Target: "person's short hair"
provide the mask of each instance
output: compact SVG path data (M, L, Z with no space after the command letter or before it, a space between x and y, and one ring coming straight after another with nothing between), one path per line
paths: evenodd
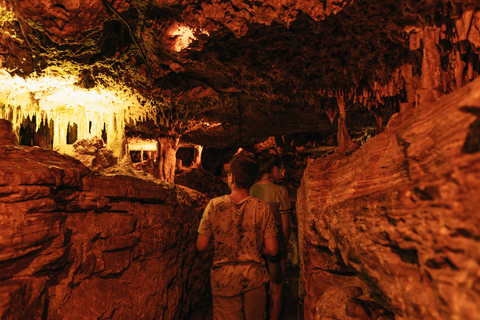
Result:
M251 186L255 183L258 170L258 166L255 160L251 157L243 155L236 155L230 163L230 168L229 170L234 177L237 185L241 188L249 190Z
M260 179L264 173L271 173L272 169L276 166L280 168L281 167L283 167L283 161L279 155L271 152L267 149L260 151L256 156L257 162L259 166L258 179Z

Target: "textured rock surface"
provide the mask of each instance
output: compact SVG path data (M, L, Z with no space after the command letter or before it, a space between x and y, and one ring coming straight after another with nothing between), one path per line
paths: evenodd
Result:
M480 313L480 219L478 211L480 183L480 150L478 117L480 113L480 82L476 81L433 104L422 104L416 109L397 114L383 133L371 139L356 151L344 158L333 155L327 158L310 161L304 174L298 200L299 229L305 286L305 319L323 319L320 310L331 289L325 273L349 274L343 263L367 283L369 292L374 299L381 301L395 313L395 319L480 319ZM322 255L330 257L323 263L319 262ZM350 319L344 314L336 319ZM343 286L334 282L333 287ZM352 279L346 285L351 286Z
M2 119L0 119L0 145L18 145L18 141L16 136L13 130L12 123L6 120Z
M0 146L0 266L0 319L170 319L203 318L208 309L209 299L208 287L209 255L198 255L194 243L200 214L205 205L205 197L191 190L168 187L152 182L124 176L96 176L77 160L52 151L20 146Z
M103 171L105 169L113 166L117 163L117 159L111 150L107 149L102 138L94 137L88 139L83 139L75 141L75 143L71 144L57 146L53 149L60 153L68 155L79 160L88 168L95 172Z

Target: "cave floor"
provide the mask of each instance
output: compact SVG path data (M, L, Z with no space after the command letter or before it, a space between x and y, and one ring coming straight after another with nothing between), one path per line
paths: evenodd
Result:
M283 310L282 315L280 320L304 320L303 311L303 302L299 298L299 285L301 280L299 272L298 267L291 266L287 265L284 285L283 290L284 296ZM210 309L207 315L203 316L202 320L209 320L213 319L212 307L210 304ZM268 312L267 310L265 319L269 319L268 316ZM198 317L193 317L192 320L201 319ZM268 304L267 309L268 311Z
M301 280L300 277L298 267L289 266L287 265L286 273L285 275L283 293L284 301L283 308L284 308L282 320L303 320L303 304L299 297L299 284Z

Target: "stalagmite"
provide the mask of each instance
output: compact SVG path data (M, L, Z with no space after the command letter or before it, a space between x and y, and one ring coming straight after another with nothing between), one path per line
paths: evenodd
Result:
M124 130L125 126L125 117L123 112L118 113L113 113L108 117L107 128L107 148L108 148L114 151L114 155L119 159L122 159L125 154L124 152L124 147L126 143L126 139Z

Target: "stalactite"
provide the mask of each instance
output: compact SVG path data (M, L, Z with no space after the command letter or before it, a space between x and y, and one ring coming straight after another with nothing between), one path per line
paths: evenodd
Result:
M455 76L456 90L460 89L463 85L464 73L465 63L461 58L461 54L459 50L455 50L455 59L452 63L455 72Z
M377 113L374 113L374 115L376 123L376 135L381 134L379 133L383 132L383 119L381 115Z
M420 48L422 44L422 30L420 29L413 29L415 30L411 30L409 34L409 49L412 51L414 51Z
M334 121L338 111L337 108L331 107L327 107L326 109L325 107L325 112L328 117L330 121L330 123L334 123L332 122Z
M352 101L353 95L354 97L354 92L352 87L350 90L347 90L348 98L349 101Z
M202 158L203 146L199 145L195 145L194 150L194 155L193 166L196 168L200 168L202 167L201 158Z
M464 55L467 51L466 42L470 28L474 11L474 7L470 7L464 6L464 10L462 15L454 19L456 29L458 41L460 42L460 52Z
M473 19L475 27L479 33L480 31L480 10L476 10L474 13L474 19Z
M397 90L395 73L390 77L388 84L388 96L393 96L395 95Z
M474 54L471 50L468 54L467 72L467 77L469 81L473 80L474 76Z
M451 80L450 75L451 74L447 71L443 71L442 69L442 89L443 93L448 93L450 80Z
M419 96L419 102L421 103L425 101L429 102L438 99L440 95L440 89L442 88L441 65L440 55L437 47L435 43L435 33L440 31L438 28L428 27L423 32L423 58L422 63L421 90L418 91Z
M446 36L447 27L445 23L444 22L441 26L440 33L440 39L446 39L447 35Z
M369 97L369 89L367 87L363 87L363 95L364 99Z
M163 160L161 156L162 147L159 139L157 139L156 144L156 149L154 161L154 165L153 174L156 178L160 179L162 178L163 170Z
M343 94L337 94L337 100L339 113L338 124L338 129L337 138L338 146L335 152L342 155L350 153L356 149L360 146L360 142L353 142L351 139L346 126L346 117L345 102L345 98Z

